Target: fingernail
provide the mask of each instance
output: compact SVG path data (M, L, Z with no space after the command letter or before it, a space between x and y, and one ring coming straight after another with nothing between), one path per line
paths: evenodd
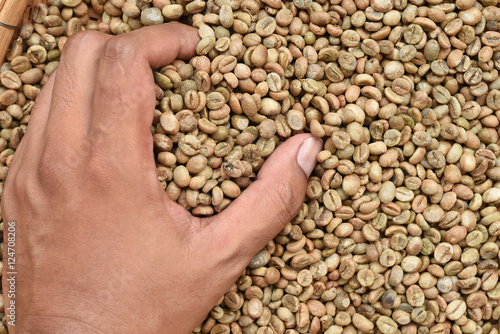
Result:
M316 164L317 160L316 161L317 154L321 151L322 145L322 141L314 137L311 137L305 140L304 140L299 150L297 157L297 161L299 165L307 176L309 176L314 168Z

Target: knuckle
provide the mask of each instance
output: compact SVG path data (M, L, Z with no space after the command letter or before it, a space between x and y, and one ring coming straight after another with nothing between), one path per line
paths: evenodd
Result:
M132 62L136 57L138 52L139 52L132 40L126 36L117 36L108 40L104 45L102 51L102 58L107 61L114 62Z
M49 145L44 151L40 158L34 180L42 189L49 193L53 190L56 191L60 190L64 192L70 188L79 187L82 191L88 186L101 185L115 177L119 168L112 160L105 149L94 145L94 143L87 140L82 141L70 147L65 146Z
M68 186L67 182L63 182L65 170L59 161L54 151L49 152L45 151L43 155L35 161L29 157L25 157L17 169L11 172L6 182L1 205L11 212L22 210L37 210L52 204L51 200L56 194L58 190L64 189Z
M45 201L44 193L37 178L36 173L25 173L22 169L15 173L11 173L5 184L2 194L2 199L1 204L2 208L2 212L4 219L8 219L15 218L16 213L26 208L30 209L30 210L46 206L48 205Z
M67 145L61 144L56 136L48 136L46 144L39 158L35 175L39 184L44 187L54 188L59 187L63 189L71 184L74 184L83 180L85 169L83 162L88 150L88 145L87 141L82 141L73 145Z
M64 54L81 54L83 51L87 50L90 45L95 45L102 42L103 37L102 34L96 31L82 31L70 37L64 45L63 50Z

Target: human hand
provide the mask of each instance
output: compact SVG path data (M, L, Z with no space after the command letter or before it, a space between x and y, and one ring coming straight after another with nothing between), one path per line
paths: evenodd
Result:
M239 276L255 254L275 236L298 211L303 201L308 176L315 164L315 157L323 145L306 133L291 138L275 151L260 170L257 180L220 214L207 218L197 218L169 199L158 181L155 165L151 132L155 97L152 69L166 65L175 59L192 57L199 38L196 29L178 24L164 24L113 37L95 32L78 33L67 42L58 68L39 95L26 133L12 162L2 198L2 211L5 221L16 221L16 326L11 328L11 333L78 333L82 332L109 333L182 333L190 331L200 323L216 302ZM4 295L6 306L10 300ZM6 286L4 269L4 291Z

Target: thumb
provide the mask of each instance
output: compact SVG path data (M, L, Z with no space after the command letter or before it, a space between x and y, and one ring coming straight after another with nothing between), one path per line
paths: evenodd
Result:
M269 157L259 172L256 180L227 208L216 216L217 222L215 227L220 241L224 241L225 246L236 247L228 250L245 257L251 257L261 249L284 228L287 223L298 213L304 200L308 177L316 164L316 157L322 148L322 141L308 134L301 134L291 138L277 148L275 152Z

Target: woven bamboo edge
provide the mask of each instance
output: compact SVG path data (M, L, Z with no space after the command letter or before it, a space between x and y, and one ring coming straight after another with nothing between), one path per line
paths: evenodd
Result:
M4 63L6 55L12 44L13 40L17 35L21 26L26 23L31 21L32 11L35 6L40 3L46 3L46 0L0 0L0 21L6 25L0 25L0 65ZM16 29L12 27L20 27Z

